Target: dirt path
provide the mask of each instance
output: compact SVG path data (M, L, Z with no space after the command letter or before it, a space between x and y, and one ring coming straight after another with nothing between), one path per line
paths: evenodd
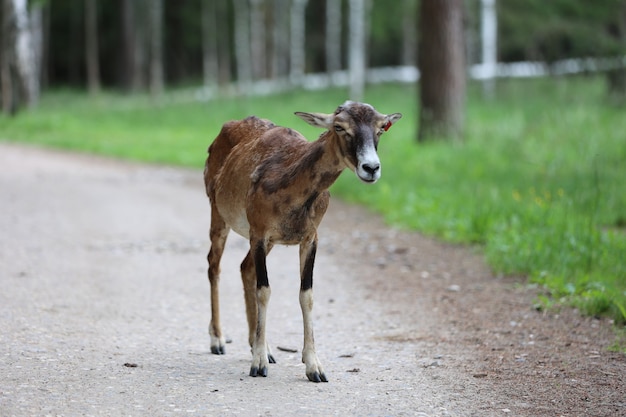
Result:
M267 378L247 377L250 359L238 266L246 251L246 242L231 234L223 265L222 294L223 325L231 341L224 357L210 354L207 330L209 315L209 288L205 273L209 214L199 172L130 164L0 143L0 416L78 415L405 416L626 416L626 357L605 350L615 339L609 322L580 317L570 310L542 314L530 308L534 292L510 279L495 278L470 249L441 244L414 234L390 229L364 210L334 201L322 226L315 276L316 343L330 382L316 385L307 381L300 359L302 332L298 301L297 248L275 248L268 261L272 291L268 320L268 339L278 360ZM277 346L298 349L297 354L278 350Z

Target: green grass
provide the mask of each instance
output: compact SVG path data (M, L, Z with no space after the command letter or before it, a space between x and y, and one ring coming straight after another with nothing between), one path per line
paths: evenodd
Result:
M496 99L483 101L477 84L470 87L467 115L467 134L464 143L415 144L417 111L415 86L385 85L368 88L365 99L384 112L402 112L405 116L381 139L379 151L383 165L383 177L375 186L362 185L351 173L343 174L333 188L334 194L382 213L390 224L417 230L449 241L479 245L492 268L499 273L523 275L547 290L539 305L562 303L578 306L586 315L609 315L619 323L626 323L626 118L624 110L607 103L603 78L574 78L500 81ZM330 111L347 97L344 89L319 92L294 92L272 97L226 99L205 103L168 104L154 105L145 97L131 97L106 94L94 100L78 93L60 91L45 95L38 111L20 113L15 119L0 117L0 140L29 142L144 161L201 167L206 156L206 149L224 121L254 114L297 129L311 139L321 133L293 116L294 111Z

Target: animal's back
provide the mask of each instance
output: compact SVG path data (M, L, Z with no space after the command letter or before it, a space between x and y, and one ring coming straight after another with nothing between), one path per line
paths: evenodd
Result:
M211 201L213 210L217 210L221 217L230 228L242 236L249 237L248 209L249 197L254 189L261 188L266 191L278 184L282 188L288 184L297 171L293 165L297 165L308 143L304 137L295 130L277 126L267 120L254 117L226 123L218 136L209 148L209 155L205 169L205 181L208 195Z
M269 130L276 126L268 120L259 118L253 115L242 120L236 120L225 123L220 132L208 149L209 154L205 164L204 177L207 194L212 201L214 197L215 182L218 174L224 163L230 154L233 148L239 144L251 142L260 137Z

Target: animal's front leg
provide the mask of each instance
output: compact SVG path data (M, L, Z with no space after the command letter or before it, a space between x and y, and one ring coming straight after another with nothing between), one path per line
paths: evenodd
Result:
M313 269L317 245L317 235L310 240L300 244L301 285L299 299L302 312L304 328L304 343L302 356L302 360L306 367L306 374L309 380L313 382L329 382L315 351L312 317L313 299L313 293L312 289L313 283Z
M250 370L250 376L261 376L266 377L268 372L268 352L266 340L266 318L267 306L270 298L271 292L268 279L266 264L266 258L267 252L264 240L251 241L251 247L254 248L254 261L255 265L257 290L256 288L257 320L256 332L252 348L252 364Z

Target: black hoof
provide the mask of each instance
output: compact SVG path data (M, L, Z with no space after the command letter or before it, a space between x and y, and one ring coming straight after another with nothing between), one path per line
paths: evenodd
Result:
M272 356L274 355L268 354L268 362L272 364L275 364L276 362L275 358Z
M267 367L264 367L260 369L257 367L251 367L250 372L250 376L255 377L259 376L266 377L267 377L268 371Z
M317 382L315 383L324 382L328 382L328 380L324 373L323 373L313 372L315 373L307 374L308 379L312 382Z
M211 352L214 354L221 355L225 354L225 350L224 346L211 346Z

